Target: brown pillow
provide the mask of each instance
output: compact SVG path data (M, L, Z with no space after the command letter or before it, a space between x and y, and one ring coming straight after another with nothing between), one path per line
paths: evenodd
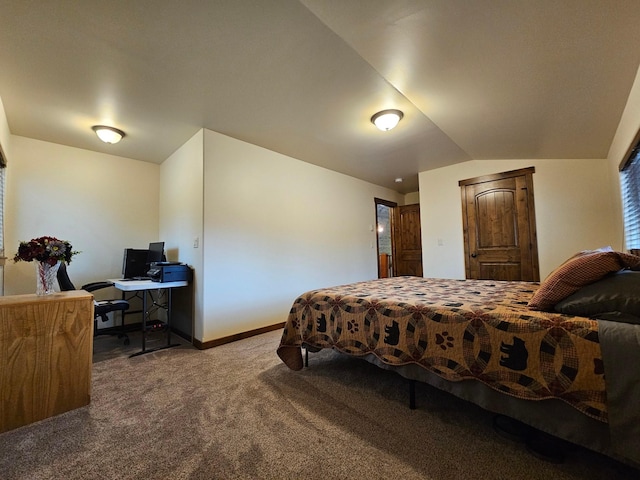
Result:
M640 270L640 256L614 251L596 251L585 255L574 256L555 270L541 283L540 287L531 299L528 305L532 310L552 310L555 304L577 291L582 287L599 280L608 274L627 268L634 270Z

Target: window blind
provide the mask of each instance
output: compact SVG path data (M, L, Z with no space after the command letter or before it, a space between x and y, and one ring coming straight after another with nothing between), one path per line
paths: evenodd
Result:
M625 241L627 249L640 249L640 145L637 145L631 153L628 161L620 173L621 177L622 197L624 220Z

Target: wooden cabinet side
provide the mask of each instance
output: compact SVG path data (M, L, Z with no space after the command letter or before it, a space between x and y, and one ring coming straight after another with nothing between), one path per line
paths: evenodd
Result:
M0 433L86 405L90 403L93 342L93 296L85 292L62 292L44 298L33 295L22 295L0 298Z

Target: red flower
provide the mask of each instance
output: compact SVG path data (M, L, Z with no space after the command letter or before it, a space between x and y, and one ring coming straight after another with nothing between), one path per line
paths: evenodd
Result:
M59 261L63 261L67 264L71 262L72 256L80 252L72 251L72 246L67 240L60 240L54 237L46 236L33 239L27 242L20 242L18 251L14 257L14 262L23 261L29 262L34 261L44 262L54 266Z

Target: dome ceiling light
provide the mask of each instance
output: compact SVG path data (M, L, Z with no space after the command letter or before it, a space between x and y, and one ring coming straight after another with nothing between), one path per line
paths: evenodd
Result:
M96 134L103 142L111 144L116 144L125 136L124 132L116 128L107 126L97 125L92 127L92 128Z
M389 109L378 112L371 117L371 121L379 130L383 131L387 131L393 129L399 122L403 117L403 112L399 110L395 109Z

